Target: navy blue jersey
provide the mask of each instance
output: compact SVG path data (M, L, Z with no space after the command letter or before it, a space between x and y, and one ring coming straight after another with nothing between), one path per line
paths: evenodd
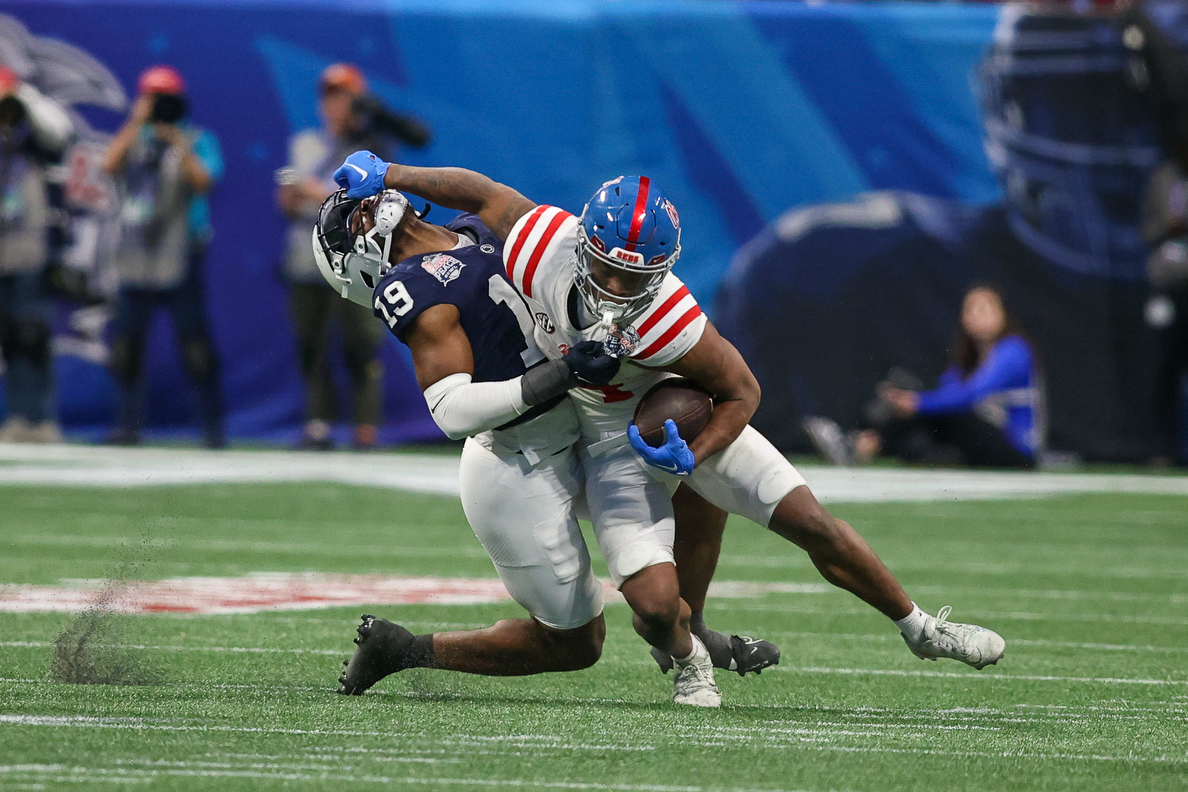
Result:
M534 321L529 308L507 278L502 259L502 242L473 215L461 215L444 227L464 235L467 230L479 240L476 244L460 249L414 256L397 263L380 281L374 292L374 314L386 322L395 336L403 342L415 319L426 309L440 304L457 306L462 327L471 345L474 363L473 382L512 380L543 360L544 356L533 341Z

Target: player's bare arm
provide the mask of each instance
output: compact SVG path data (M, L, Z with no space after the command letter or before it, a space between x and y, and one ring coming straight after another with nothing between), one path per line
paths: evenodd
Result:
M694 380L715 395L713 412L708 426L688 445L698 463L722 450L736 440L750 420L758 406L761 394L759 384L738 350L717 332L712 323L707 322L701 338L690 351L664 369Z
M415 194L441 206L478 215L487 227L500 239L505 240L517 221L535 207L534 203L513 189L475 171L459 168L426 168L390 163L384 178L385 187Z
M468 338L461 324L459 312L456 306L449 304L441 304L429 308L422 312L405 336L406 343L412 355L416 379L422 391L445 378L458 373L473 374L474 366L472 349Z

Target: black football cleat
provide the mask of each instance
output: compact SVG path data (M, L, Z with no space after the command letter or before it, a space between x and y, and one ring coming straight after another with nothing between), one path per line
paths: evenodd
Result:
M778 664L781 654L779 648L769 641L736 635L728 636L709 629L695 633L708 648L714 668L737 672L741 677L753 671L757 676L765 668ZM652 648L651 654L664 674L673 668L673 659L656 648Z
M338 680L341 686L338 692L347 695L360 695L386 676L410 667L408 654L413 640L413 634L405 628L385 620L369 615L362 615L362 623L357 629L358 637L353 640L357 647L352 657L342 662L346 669Z
M779 663L781 653L779 648L771 642L746 636L731 635L732 659L733 664L730 668L742 676L749 672L753 672L757 675L764 669Z

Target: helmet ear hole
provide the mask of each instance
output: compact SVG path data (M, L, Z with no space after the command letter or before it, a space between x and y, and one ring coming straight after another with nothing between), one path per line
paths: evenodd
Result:
M365 271L360 271L360 276L366 286L370 289L375 289L375 284L374 280L371 275L371 274Z

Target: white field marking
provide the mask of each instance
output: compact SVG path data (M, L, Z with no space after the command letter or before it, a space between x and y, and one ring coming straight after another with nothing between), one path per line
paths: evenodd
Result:
M342 655L347 649L287 648L263 647L159 645L129 644L110 644L111 648L143 651L147 650L177 652L272 654L308 654L330 656ZM1134 645L1018 639L1011 639L1010 646L1032 646L1042 648L1061 648L1112 651L1166 653L1188 653L1188 647L1168 647L1148 645ZM810 631L769 631L764 634L769 638L828 638L834 640L844 640L898 644L900 637L896 634L814 632ZM21 648L48 648L51 643L35 641L0 641L0 647ZM468 629L473 625L455 625L463 629Z
M1117 624L1121 620L1130 623L1182 626L1188 626L1188 619L1171 617L1155 617L1129 613L1122 616L1115 614L1058 614L1038 612L1009 612L978 610L979 617L985 620L1000 619L1015 619L1025 621L1064 621ZM742 601L735 603L716 603L711 601L706 604L706 611L727 611L734 614L750 612L773 612L820 616L827 615L835 616L839 615L856 616L870 615L871 611L866 608L831 605L827 611L820 607L791 605L771 605Z
M1026 599L1079 600L1134 602L1164 602L1170 604L1188 604L1188 595L1181 594L1128 592L1076 589L1034 589L991 588L964 586L938 586L924 585L913 587L914 591L938 595L943 595L954 592L975 592L986 598L1018 597Z
M372 454L367 465L360 465L358 456L349 452L276 452L229 450L130 448L62 444L52 445L0 444L0 469L0 483L54 486L127 486L248 482L326 481L454 496L458 491L458 457L454 454ZM1111 492L1188 495L1188 477L1103 474L1018 473L963 471L863 469L808 466L801 468L818 499L824 502L917 502L1031 498L1062 494Z
M496 603L512 599L498 578L453 578L418 576L334 575L315 573L255 573L241 578L187 577L153 581L67 580L60 586L0 584L0 612L79 612L96 607L119 613L247 614L265 611L314 609L354 605L361 606L419 604L460 605ZM823 593L833 590L828 584L764 583L722 581L711 585L710 594L717 598L748 598L773 593ZM603 581L604 599L609 602L624 602L610 581Z
M775 671L787 671L822 674L863 675L944 678L954 678L992 682L1040 681L1048 682L1115 684L1131 684L1155 686L1188 686L1188 680L1176 680L1074 677L1047 675L986 674L946 672L909 671L894 669L864 669L785 666L781 664Z
M24 535L4 540L9 544L25 546L82 547L142 547L146 549L184 549L188 550L304 554L314 554L327 557L354 556L366 554L374 558L425 557L434 558L454 558L461 556L472 558L488 558L482 547L421 547L331 544L261 541L184 539L143 539L129 536L98 537L73 534L69 535Z
M282 770L274 771L171 768L153 769L111 768L53 765L13 765L0 767L0 773L24 774L58 783L86 783L93 781L145 783L160 777L249 778L292 781L334 781L344 783L364 783L398 788L405 785L440 785L503 788L597 790L607 790L613 792L705 792L705 787L643 784L617 784L483 779L477 778L422 778L343 774L329 775L325 773L310 774ZM727 789L720 792L745 792L741 790ZM45 768L39 776L38 768Z
M1177 646L1171 647L1148 645L1110 644L1101 643L1057 641L1034 639L1012 639L1008 642L1010 647L1031 646L1046 648L1061 648L1112 651L1166 653L1188 653L1188 646ZM782 638L824 638L834 640L866 641L899 644L901 640L900 634L893 632L888 634L880 633L844 633L797 631L778 631L764 631L764 637L769 639Z
M238 727L206 724L194 725L172 722L162 719L155 721L132 717L77 716L47 716L16 714L0 714L0 724L62 728L124 729L138 731L215 732L325 736L342 737L371 737L391 740L392 732L322 729L305 729L258 727ZM453 739L437 740L434 744L467 746L471 745L504 744L541 750L573 751L577 750L600 751L654 751L656 746L566 742L554 735L516 735L496 736L474 735L456 735Z
M682 745L719 747L729 743L746 742L760 748L786 749L790 741L803 750L879 754L883 753L956 757L1122 762L1135 763L1169 763L1180 764L1188 762L1188 756L1152 756L1050 753L1016 750L992 751L953 751L915 747L855 746L830 745L832 738L828 734L799 735L790 740L754 739L749 737L724 734L715 727L713 739L701 740L689 734L682 736ZM257 771L177 770L143 771L49 765L0 765L0 773L14 772L30 774L38 768L45 768L47 772L66 773L81 775L87 773L145 775L194 775L210 777L246 777L279 778L279 774L264 774ZM496 781L483 779L420 779L427 783L457 783L480 786L484 785L578 789L635 790L643 792L701 792L702 787L679 787L652 785L608 785L588 783L558 782ZM343 779L376 781L380 783L415 782L419 779L397 779L347 776ZM878 736L860 733L856 736Z
M329 685L281 685L273 683L266 685L214 683L207 682L198 683L169 682L158 686L163 687L200 690L217 689L262 691L267 692L281 690L325 692L334 688ZM56 685L61 684L45 678L6 678L0 677L0 683L17 684ZM345 650L340 656L348 654Z
M22 448L22 444L0 444L0 461L13 463L0 466L0 483L53 486L85 486L114 487L224 483L320 481L387 488L438 495L458 495L458 457L450 455L402 454L378 454L360 466L358 456L352 453L220 451L205 451L194 449L136 449L73 445L46 445L35 448Z
M1068 573L1068 567L1035 561L1004 563L1000 562L994 563L969 560L957 560L950 556L945 558L944 567L947 572L960 572L972 575L1012 575L1025 574L1040 578L1051 575ZM1188 570L1173 568L1154 569L1150 566L1132 567L1107 566L1097 567L1079 563L1076 568L1077 574L1123 580L1173 579L1178 580L1188 578ZM788 552L762 556L723 556L719 562L719 567L759 568L781 570L786 569L799 570L803 568L803 557L789 548ZM908 570L933 571L936 567L935 562L927 559L915 560L899 560L894 566L900 571Z
M152 650L157 651L180 652L231 653L266 654L308 654L328 656L339 656L350 653L347 649L336 650L322 649L206 646L156 645L105 643L104 646L110 648L143 651ZM16 648L47 648L53 645L47 642L28 642L13 641L9 642L0 642L0 646Z

